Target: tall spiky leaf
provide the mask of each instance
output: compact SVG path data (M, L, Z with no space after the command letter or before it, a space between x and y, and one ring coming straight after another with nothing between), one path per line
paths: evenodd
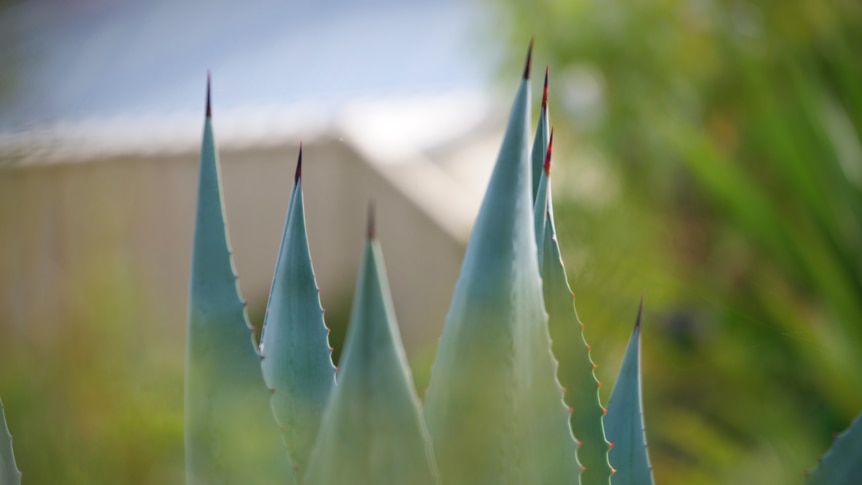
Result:
M615 485L653 485L652 467L649 460L643 416L640 367L640 329L643 307L643 299L641 299L635 326L624 355L623 361L608 403L607 414L604 419L606 435L612 446L609 456L611 464L616 468L611 482Z
M292 468L268 407L268 394L261 375L260 358L253 345L252 332L246 316L245 303L241 300L227 236L219 168L212 128L208 83L207 108L201 153L196 220L191 270L187 338L185 392L185 432L186 476L188 484L241 483L283 483L292 479Z
M537 260L541 272L544 258L544 243L546 228L548 221L548 209L550 201L550 184L549 180L551 159L553 142L553 129L545 153L543 168L539 175L539 184L535 195L533 212L534 222L534 232L537 248Z
M264 322L261 346L263 376L272 393L271 406L297 470L304 470L315 439L328 396L335 381L335 369L331 359L331 352L317 285L312 266L306 230L301 170L302 162L301 146L283 234Z
M576 445L570 429L568 411L562 401L562 390L555 376L556 364L551 351L538 266L532 209L529 143L529 55L524 79L519 87L498 158L468 246L440 343L426 398L425 413L444 482L457 484L494 483L554 484L577 483L579 470L576 458Z
M543 168L543 164L550 140L549 137L549 112L548 110L549 70L546 66L544 81L541 109L533 142L532 153L531 157L532 161L532 198L534 205L537 198L539 184Z
M595 365L591 359L589 346L584 335L584 326L579 320L574 304L574 295L569 285L558 243L553 214L553 206L551 198L550 167L551 144L550 143L544 170L541 175L539 192L534 213L544 215L545 223L538 230L542 230L541 239L544 250L540 252L544 298L549 317L549 328L559 352L560 360L559 378L567 390L565 400L571 407L571 426L578 443L578 459L582 467L581 484L586 485L598 484L607 485L610 479L611 469L608 460L608 445L605 435L602 421L604 410L600 403L599 392L600 383L594 373Z
M817 466L808 477L805 483L809 485L853 485L862 483L862 416L857 416L849 428L837 436L832 446Z
M429 440L398 331L380 248L371 231L364 252L352 308L350 324L338 375L338 383L327 406L304 482L310 485L336 485L373 484L377 485L432 484L437 482Z
M18 469L15 460L12 444L12 437L8 429L6 421L4 407L0 399L0 485L19 485L21 481L21 473Z

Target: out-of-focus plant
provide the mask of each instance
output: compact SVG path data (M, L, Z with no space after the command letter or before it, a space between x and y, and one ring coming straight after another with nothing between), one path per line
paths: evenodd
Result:
M739 482L741 470L764 474L756 482L793 480L802 473L801 457L825 446L831 433L846 426L862 405L859 347L862 341L862 183L862 6L852 1L805 2L665 0L532 2L504 0L499 13L515 38L537 30L549 38L546 55L569 96L558 104L557 123L576 127L580 147L589 146L620 185L615 201L598 209L584 203L561 223L560 232L575 234L581 247L593 248L575 287L591 320L608 312L597 304L614 281L599 253L620 255L617 261L654 296L651 301L663 316L650 367L657 372L645 397L651 408L652 449L661 481L671 483ZM659 267L668 275L663 281L653 277ZM677 477L661 476L662 470L679 470ZM628 241L638 241L643 249L632 248Z

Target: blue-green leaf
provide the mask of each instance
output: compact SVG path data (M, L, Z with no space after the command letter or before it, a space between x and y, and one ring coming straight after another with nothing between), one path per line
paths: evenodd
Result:
M543 168L545 157L549 143L549 122L548 99L548 80L549 72L546 66L544 81L541 109L534 139L531 158L532 162L532 200L534 204L537 198L539 184Z
M0 485L19 485L21 481L21 473L18 469L15 460L12 444L12 437L9 432L5 418L4 407L0 399Z
M641 300L634 329L629 341L608 405L607 414L604 420L606 435L612 446L609 455L610 461L615 470L612 480L613 485L649 485L653 484L652 469L649 460L642 408L640 362L640 328L644 300Z
M812 471L805 483L809 485L854 485L862 483L862 416L857 416L849 428L837 436L831 448L821 460L817 467Z
M335 368L332 363L328 335L311 260L306 231L301 171L302 153L301 147L280 249L277 260L261 341L261 353L264 359L261 363L264 378L272 393L271 400L272 409L297 469L304 470L316 436L327 399L335 381Z
M537 248L537 260L541 271L543 266L545 245L544 241L545 237L546 227L548 223L548 213L550 201L550 184L549 179L553 137L553 129L546 148L546 154L544 158L543 168L539 173L538 187L533 201L534 205L533 213L534 221L534 232ZM538 138L539 133L535 134Z
M554 484L577 483L580 470L576 460L576 445L570 429L568 411L562 400L562 390L555 377L556 365L551 350L538 267L531 194L531 169L529 147L529 80L526 74L517 94L499 155L468 246L438 350L426 396L425 414L443 480L447 483L507 483Z
M540 253L545 304L549 315L549 327L555 343L561 351L559 377L567 389L565 400L571 407L571 426L578 443L578 460L582 466L581 485L597 484L606 485L610 482L611 469L608 459L608 446L602 422L604 411L599 398L599 383L594 372L595 366L590 356L590 351L574 305L574 295L569 285L558 243L553 215L553 206L551 198L550 167L551 141L540 183L534 214L543 214L546 221L542 226L541 243L544 248Z
M259 355L254 348L252 333L240 295L228 240L222 198L221 180L212 128L208 86L207 107L201 155L196 220L191 269L187 337L185 392L185 430L186 476L188 484L281 483L292 482L293 470L268 407L269 395L262 378Z
M338 372L338 381L326 409L304 482L310 485L344 485L363 484L386 485L421 485L437 483L430 442L421 414L419 400L415 392L397 326L379 244L373 238L372 231L365 248L352 309L348 333Z

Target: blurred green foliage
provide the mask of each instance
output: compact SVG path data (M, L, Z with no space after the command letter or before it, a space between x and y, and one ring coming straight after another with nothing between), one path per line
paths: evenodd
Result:
M111 483L159 485L184 482L183 447L183 340L166 340L170 324L160 320L152 299L142 291L142 276L131 271L129 262L92 257L91 271L76 278L77 286L62 303L64 317L60 319L38 319L25 328L0 323L0 386L7 409L8 420L17 462L25 484L80 484Z
M862 355L857 350L862 342L862 74L862 4L853 1L593 0L541 1L503 0L498 13L514 49L535 34L539 59L551 65L552 123L557 125L561 149L571 154L555 184L561 239L581 315L597 362L616 365L633 317L638 293L646 291L647 303L644 333L644 384L646 423L657 483L796 483L829 445L831 434L844 428L862 408ZM605 174L600 204L576 193L595 170ZM599 368L600 377L611 378L615 373Z

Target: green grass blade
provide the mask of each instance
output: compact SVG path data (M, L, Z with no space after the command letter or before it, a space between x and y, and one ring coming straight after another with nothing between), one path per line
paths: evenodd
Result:
M556 364L551 351L538 267L531 195L531 168L529 148L529 82L526 75L518 90L500 152L468 246L432 371L430 384L426 396L425 414L443 481L449 483L507 483L552 484L577 483L580 470L576 460L576 445L570 429L568 411L562 400L562 390L556 379Z
M558 242L553 216L553 207L549 192L546 209L547 213L542 242L544 249L542 272L544 298L549 317L549 327L559 352L561 366L559 372L559 378L567 390L565 400L571 407L571 426L578 443L578 461L582 465L581 484L586 485L597 484L606 485L610 482L611 467L608 461L609 446L605 436L603 421L604 410L599 399L599 382L594 372L595 366L590 355L590 349L574 305L574 295L569 285ZM546 180L549 172L543 172L542 184L546 184L550 193L550 183Z
M186 476L188 484L239 483L284 483L292 478L292 467L268 407L268 393L261 374L260 357L254 348L252 333L240 295L228 240L222 198L222 188L210 114L208 89L207 113L202 145L194 242L191 268L187 338L185 393L185 432Z
M379 244L370 236L365 248L352 309L348 333L338 372L338 381L326 409L304 482L310 485L374 484L378 485L437 484L430 441L422 419L419 400L415 393L395 318Z
M640 365L640 325L642 316L643 300L641 300L635 327L625 352L622 364L609 400L607 411L604 421L607 438L613 446L608 455L615 470L612 480L613 485L644 485L653 483L652 470L649 460L643 416L642 403Z
M857 416L849 428L844 432L837 436L832 446L817 466L808 477L805 483L809 485L853 485L862 483L862 417Z
M19 485L21 481L21 473L18 469L15 460L12 444L12 437L9 431L5 418L4 407L0 399L0 485Z
M331 359L331 350L308 245L305 219L301 172L302 154L300 147L294 186L292 191L281 245L277 260L261 341L261 352L264 358L261 364L265 381L272 393L271 404L276 420L280 426L291 456L298 470L304 470L316 437L327 399L335 381L335 369Z

